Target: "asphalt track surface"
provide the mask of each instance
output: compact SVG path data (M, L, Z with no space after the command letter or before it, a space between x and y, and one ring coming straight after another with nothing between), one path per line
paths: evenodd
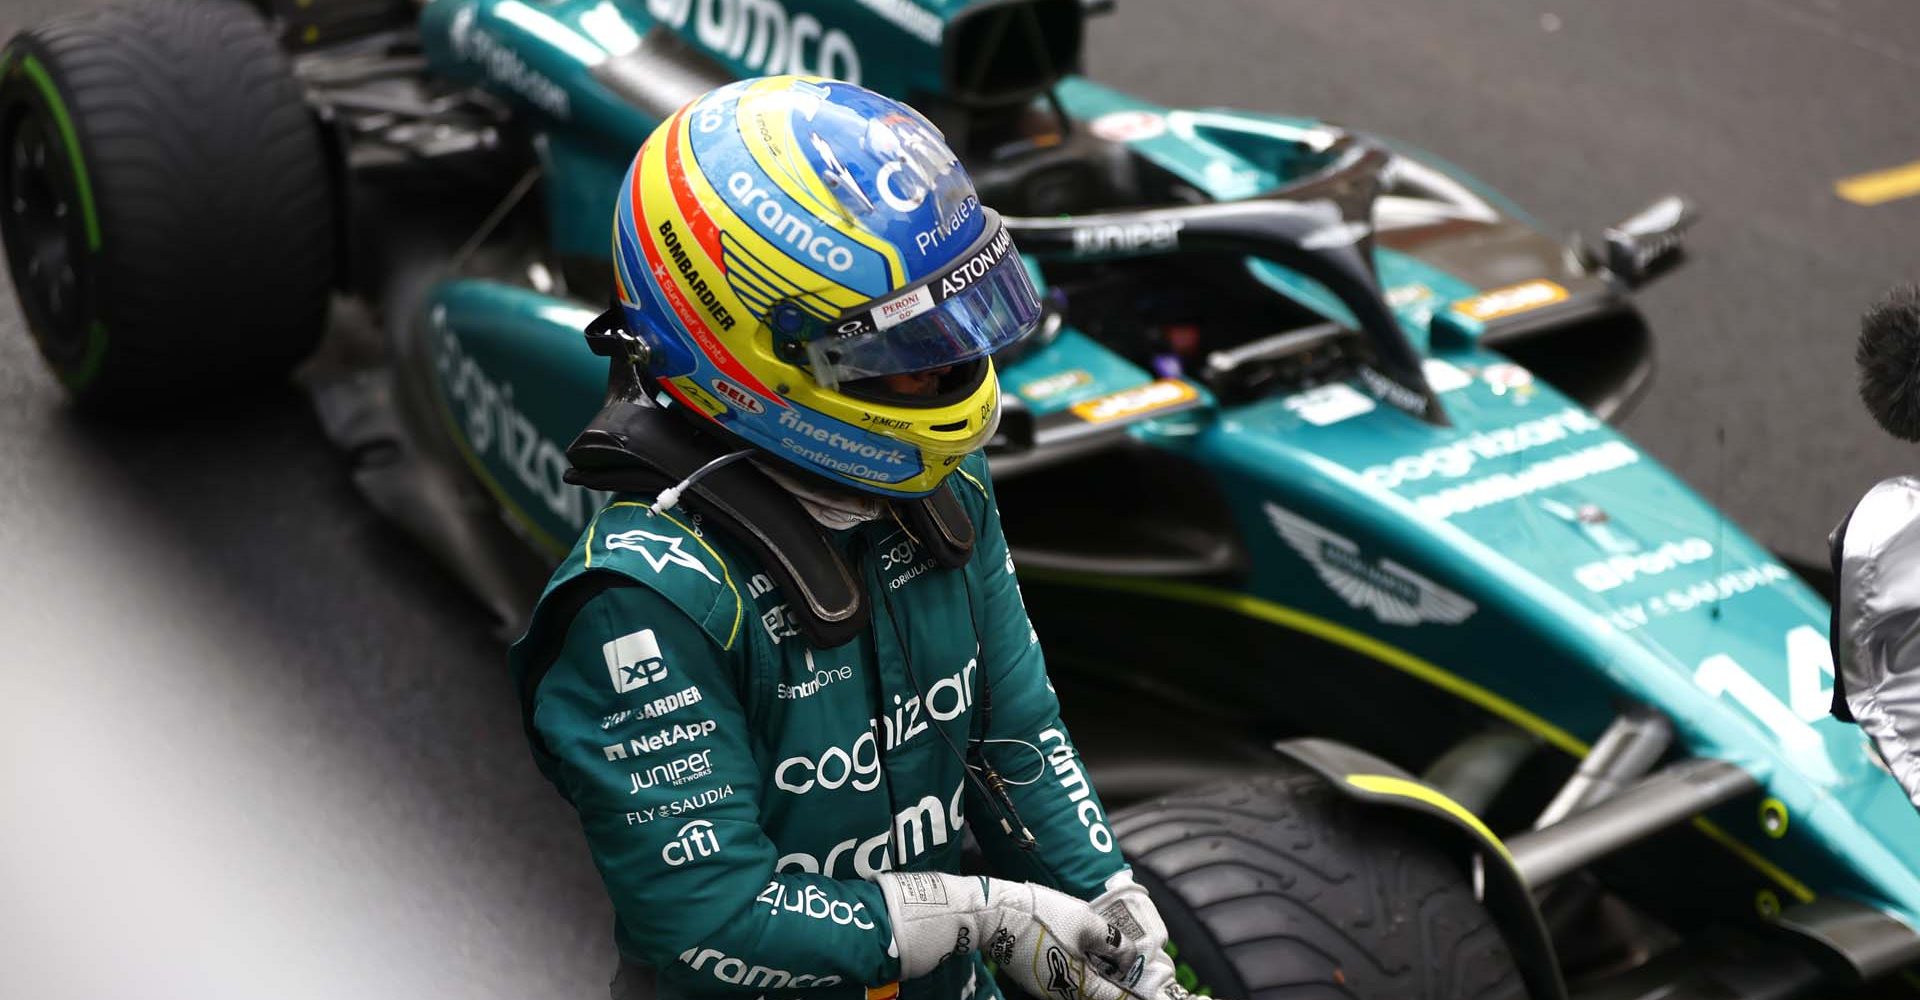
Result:
M529 764L497 645L464 595L358 499L300 398L291 394L239 419L144 427L95 426L73 419L38 364L8 295L0 309L0 628L8 641L0 681L0 994L44 999L125 997L601 997L612 962L608 910L570 815ZM1665 190L1690 193L1706 210L1688 266L1641 297L1660 344L1661 376L1628 430L1768 544L1805 557L1870 482L1920 464L1920 455L1877 434L1854 401L1850 353L1856 315L1884 287L1914 277L1920 198L1861 208L1835 197L1835 179L1920 158L1920 23L1903 0L1636 0L1545 6L1519 0L1213 0L1179 4L1128 0L1091 30L1090 70L1100 78L1164 103L1310 112L1405 139L1467 167L1559 229L1595 231ZM71 6L69 0L0 0L0 36Z

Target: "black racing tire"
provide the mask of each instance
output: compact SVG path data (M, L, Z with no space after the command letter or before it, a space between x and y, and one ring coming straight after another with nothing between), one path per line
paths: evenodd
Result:
M1183 986L1233 1000L1525 1000L1525 988L1507 945L1458 865L1389 815L1347 800L1307 770L1281 764L1273 774L1173 795L1115 812L1110 825L1168 926Z
M334 256L334 201L322 137L286 59L260 15L235 0L158 0L66 15L17 34L0 53L0 232L19 303L42 356L76 402L85 408L125 411L163 403L174 408L206 400L205 390L247 391L278 383L316 345L325 327Z

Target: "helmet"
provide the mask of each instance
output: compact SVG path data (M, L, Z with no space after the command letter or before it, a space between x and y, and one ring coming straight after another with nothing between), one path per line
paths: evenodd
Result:
M1032 281L998 215L980 205L971 181L935 127L910 107L854 85L820 78L781 76L742 81L714 90L672 114L642 145L622 184L613 231L617 298L629 332L643 345L645 376L686 409L755 447L837 484L892 497L925 496L993 433L999 417L998 384L988 356L1031 331L1041 312Z

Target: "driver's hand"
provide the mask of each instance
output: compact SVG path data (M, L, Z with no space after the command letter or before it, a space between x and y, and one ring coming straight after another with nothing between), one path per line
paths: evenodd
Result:
M1087 902L1038 885L983 877L928 873L883 873L875 878L885 897L904 980L924 975L947 958L979 950L1034 998L1078 997L1082 1000L1159 1000L1164 983L1142 949L1096 913ZM1121 978L1133 979L1133 987L1122 986Z
M1164 987L1174 982L1175 965L1165 949L1169 937L1165 925L1145 890L1133 881L1131 869L1123 869L1106 882L1106 891L1089 904L1096 914L1120 931L1126 939L1140 949L1140 961L1135 967L1118 971L1114 978L1131 992L1143 997L1156 998Z

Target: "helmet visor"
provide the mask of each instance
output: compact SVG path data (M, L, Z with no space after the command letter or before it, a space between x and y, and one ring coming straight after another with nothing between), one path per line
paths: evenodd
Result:
M980 240L951 267L918 284L829 323L823 336L810 340L805 346L815 379L828 388L853 380L939 369L990 355L1025 337L1036 326L1042 311L1036 290L999 217L987 209L988 227Z

